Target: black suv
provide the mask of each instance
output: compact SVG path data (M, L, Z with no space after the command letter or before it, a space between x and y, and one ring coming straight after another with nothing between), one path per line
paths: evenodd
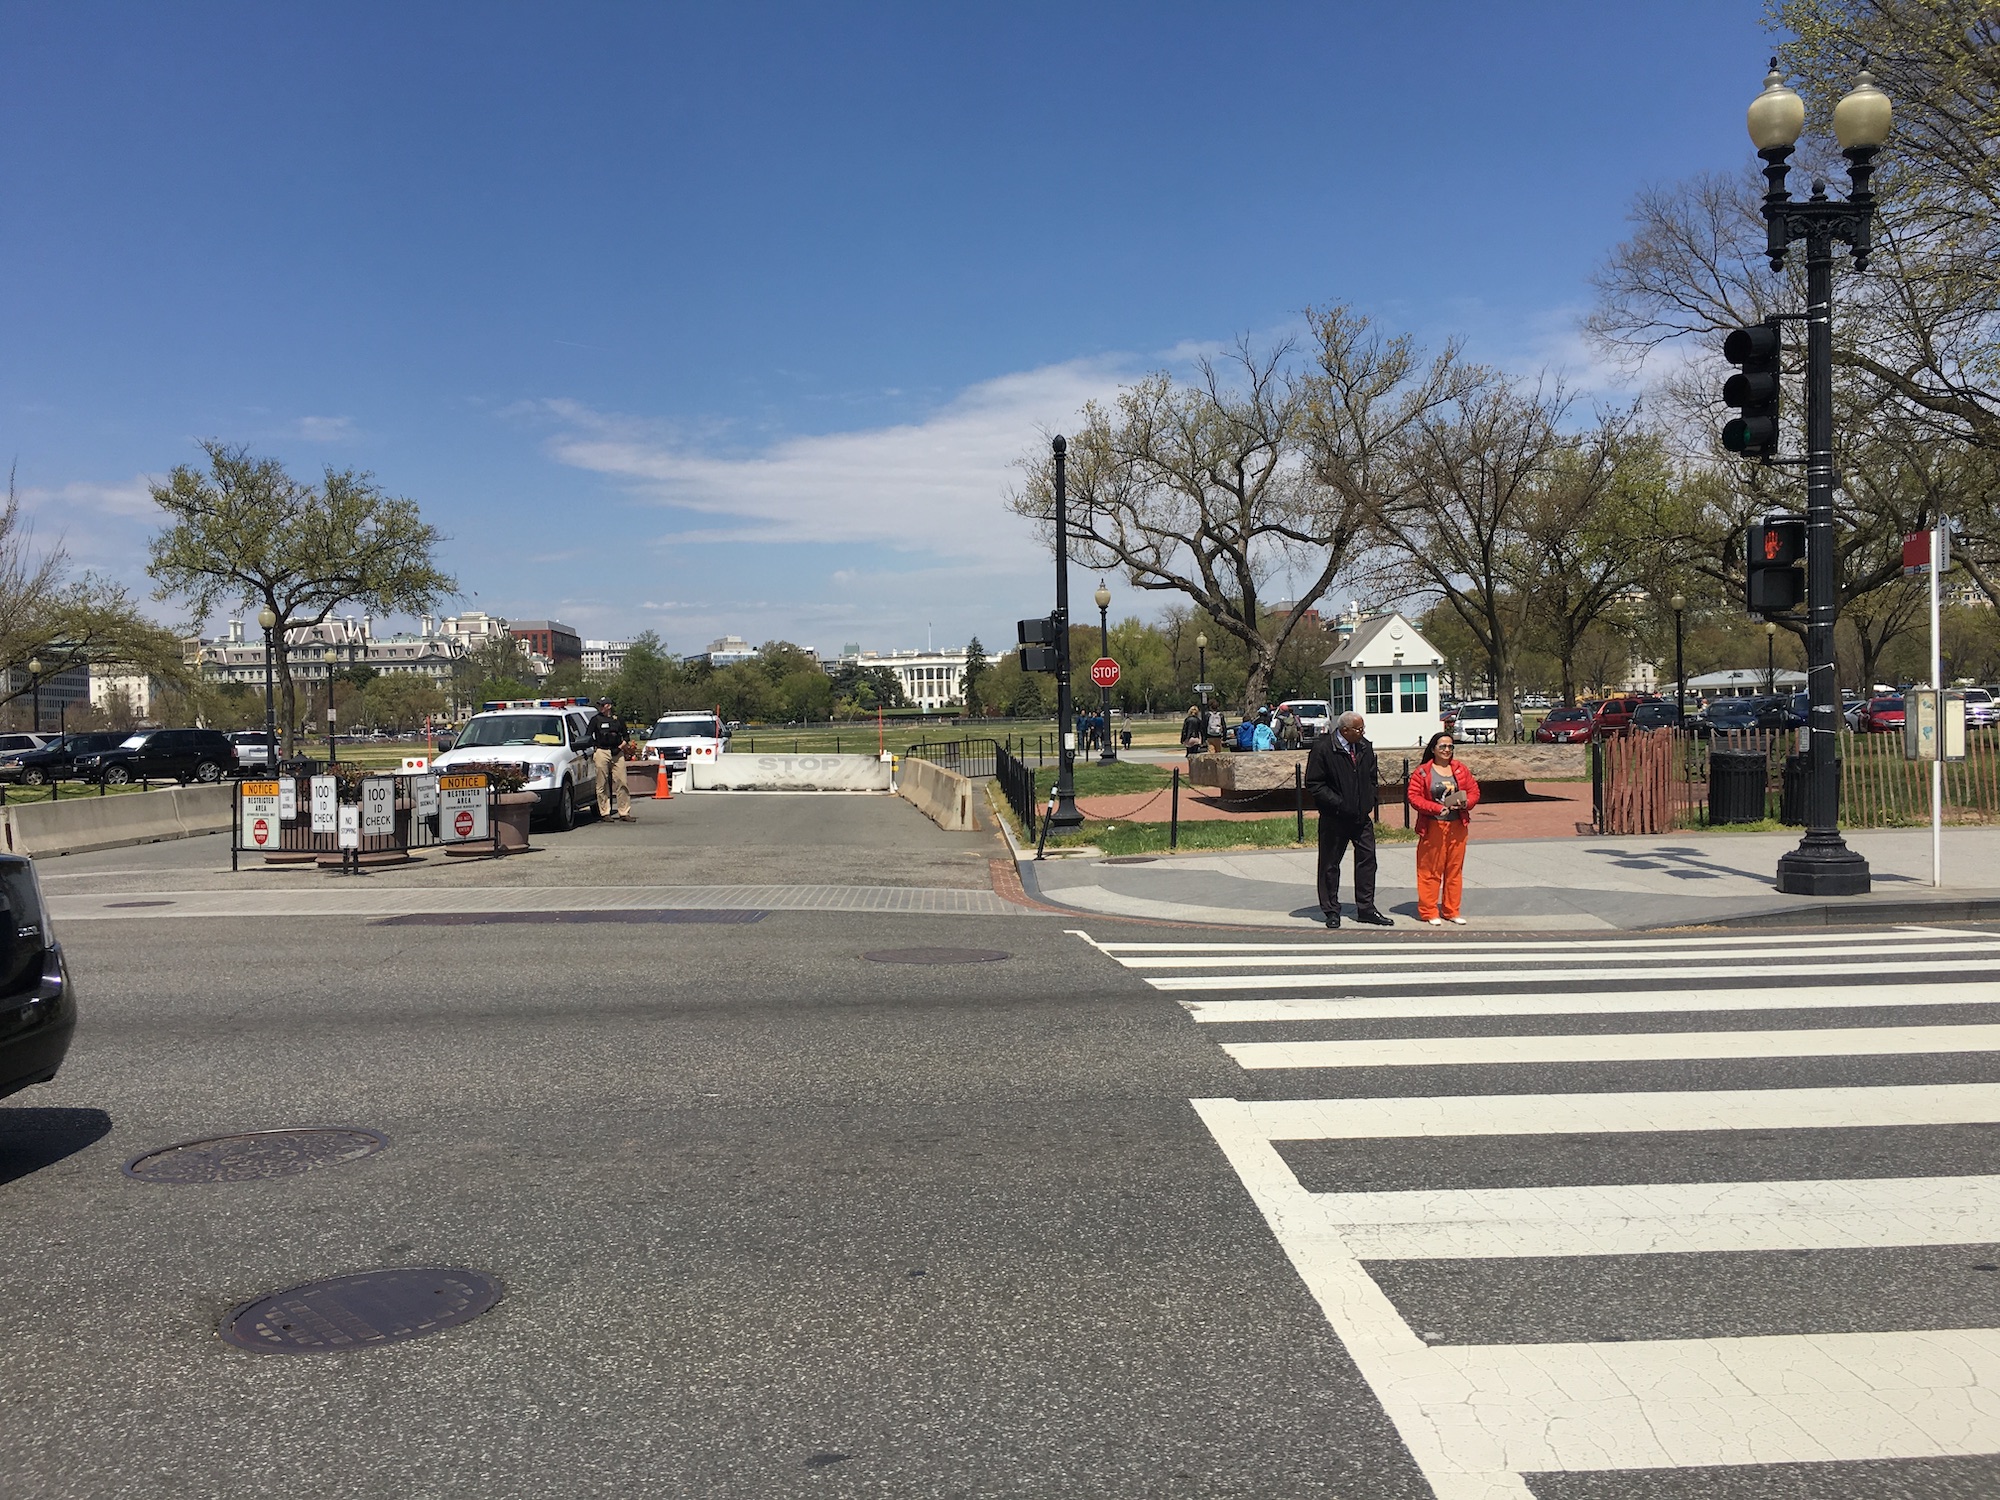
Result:
M61 949L51 935L31 862L19 856L0 855L0 1097L53 1078L65 1057L75 1025L75 1006Z
M222 731L206 729L161 729L136 732L113 749L77 757L76 774L82 779L118 785L137 780L171 780L213 783L229 775L238 765L234 746Z
M129 731L95 731L72 733L38 749L0 754L0 780L13 780L29 786L39 786L51 781L68 778L75 774L75 763L78 757L114 749L129 737Z

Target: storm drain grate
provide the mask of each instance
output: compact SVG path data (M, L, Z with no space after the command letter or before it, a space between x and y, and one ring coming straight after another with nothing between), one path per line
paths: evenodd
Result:
M176 903L170 900L138 900L131 901L107 903L105 909L128 909L170 906Z
M525 925L540 924L672 924L695 923L740 925L759 921L767 914L763 910L616 909L563 911L414 913L385 918L374 925L415 926Z
M1107 858L1101 862L1108 865L1130 865L1157 862L1159 857L1151 855L1130 855Z
M470 1322L495 1306L505 1290L497 1278L468 1268L428 1267L376 1270L310 1282L260 1297L231 1311L218 1330L223 1341L243 1349L279 1353L328 1352L372 1347L409 1340Z
M379 1132L351 1127L312 1127L244 1133L184 1142L142 1153L123 1164L124 1175L152 1183L181 1184L242 1182L295 1175L320 1167L356 1160L378 1152L389 1143Z
M933 965L971 964L1007 960L1011 955L1006 951L962 948L921 947L915 948L873 951L861 955L866 961L890 964Z

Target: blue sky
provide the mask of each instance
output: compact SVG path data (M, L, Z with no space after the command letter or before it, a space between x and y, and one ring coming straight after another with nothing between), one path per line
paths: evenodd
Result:
M1 435L43 539L138 585L154 519L144 486L215 435L312 474L325 465L366 469L441 526L466 607L567 620L592 636L656 629L679 651L726 631L829 648L1011 642L1012 620L1048 607L1047 563L1004 505L1013 458L1067 424L1083 398L1239 333L1283 331L1305 305L1341 300L1433 341L1460 334L1481 358L1597 380L1574 326L1637 186L1747 163L1742 117L1770 47L1756 3L1417 5L0 4Z

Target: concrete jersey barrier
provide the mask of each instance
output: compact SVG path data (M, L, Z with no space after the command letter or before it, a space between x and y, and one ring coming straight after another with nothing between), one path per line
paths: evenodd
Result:
M170 787L154 791L101 796L83 795L59 801L5 807L4 838L9 852L35 857L78 853L224 831L229 827L234 786L223 783L209 786Z
M973 831L976 827L973 812L973 783L965 777L928 762L906 757L898 763L898 793L947 831Z
M872 755L772 755L724 753L713 760L693 760L688 764L694 790L817 791L854 791L887 792L892 790L892 766Z

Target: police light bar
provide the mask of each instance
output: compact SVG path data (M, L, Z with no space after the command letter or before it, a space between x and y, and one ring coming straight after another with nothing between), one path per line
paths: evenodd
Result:
M504 700L488 701L482 705L482 711L490 711L541 708L562 708L581 705L580 700L569 698L554 698L534 700Z

